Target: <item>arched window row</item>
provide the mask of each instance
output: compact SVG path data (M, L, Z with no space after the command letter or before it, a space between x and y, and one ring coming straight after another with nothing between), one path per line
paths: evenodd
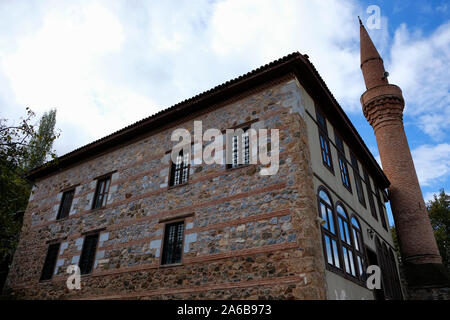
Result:
M395 260L395 256L392 249L388 248L386 244L381 242L377 236L375 239L375 243L378 259L379 266L381 270L382 274L382 287L384 294L385 298L391 300L398 300L402 299L402 293L396 264Z
M366 276L366 258L361 229L358 219L354 216L350 216L342 203L338 201L334 204L331 197L325 188L320 187L318 193L319 215L322 220L322 236L324 253L327 264L331 270L343 274L347 277L364 281Z

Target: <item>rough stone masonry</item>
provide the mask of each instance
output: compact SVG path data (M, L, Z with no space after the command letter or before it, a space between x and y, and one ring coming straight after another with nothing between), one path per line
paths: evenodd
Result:
M149 131L37 180L26 211L20 240L7 282L8 290L18 297L36 299L93 299L118 298L149 299L259 299L326 299L325 289L324 262L322 254L320 230L316 219L317 207L304 119L299 111L298 98L299 83L291 73L260 84L199 111L195 111L158 129ZM175 128L185 128L193 132L193 120L202 121L204 129L217 128L222 130L248 123L253 128L280 129L280 165L277 175L259 176L260 165L249 165L227 170L223 165L195 164L196 153L192 155L188 184L169 188L171 133ZM81 277L81 290L69 290L66 286L66 267L79 261L85 233L95 230L100 232L93 272ZM161 266L161 253L165 222L179 219L186 221L182 261L179 265ZM112 172L111 185L105 209L91 210L96 184L96 177ZM49 243L56 241L61 243L52 280L39 281ZM69 216L55 221L63 191L76 185L73 202Z

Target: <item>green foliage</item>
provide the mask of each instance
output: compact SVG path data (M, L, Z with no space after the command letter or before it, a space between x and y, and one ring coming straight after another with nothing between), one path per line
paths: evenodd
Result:
M51 110L42 117L37 131L31 122L35 115L29 108L26 109L28 116L21 118L18 125L12 124L6 119L0 119L0 267L10 262L16 246L22 222L21 217L18 212L25 211L33 184L25 178L27 172L31 169L43 164L48 157L56 157L55 153L51 151L53 142L59 134L55 134L54 129L56 119L56 110Z
M450 195L445 193L444 189L441 189L438 195L434 194L434 199L429 201L427 204L427 208L429 213L432 226L439 250L442 257L443 263L450 270Z
M32 169L37 167L43 165L48 155L50 155L54 158L55 155L51 152L53 142L56 137L54 130L56 122L56 110L52 109L44 114L40 120L39 127L37 133L31 137L28 149L27 159L25 159L24 165L27 170Z

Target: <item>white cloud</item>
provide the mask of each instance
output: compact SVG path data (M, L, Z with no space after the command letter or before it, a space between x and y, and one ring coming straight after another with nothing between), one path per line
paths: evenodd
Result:
M413 150L412 149L412 154L419 181L422 186L432 186L448 178L450 174L450 144L446 143L435 145L423 145Z
M0 82L6 84L1 92L2 112L17 119L18 111L28 105L39 114L52 107L58 108L57 123L63 133L56 146L60 155L182 100L294 51L309 54L333 92L348 111L359 111L359 96L363 89L363 83L359 68L358 26L356 17L361 10L355 1L302 1L290 0L275 2L267 0L179 1L151 2L95 1L66 2L56 1L42 1L25 5L21 2L2 2L0 8ZM25 23L16 25L13 16L18 17Z
M139 116L143 117L152 111L153 104L150 99L127 88L114 86L99 70L99 62L121 49L124 38L124 32L121 24L110 10L99 3L83 3L83 5L49 6L42 18L39 28L15 39L15 50L0 50L1 68L9 81L15 105L21 108L28 106L39 113L53 107L57 108L57 122L62 131L61 139L57 140L56 147L61 154L119 128Z
M40 114L52 107L58 108L57 125L63 132L55 147L60 155L167 107L294 51L308 54L335 96L347 112L361 113L359 97L365 89L359 65L359 29L356 15L365 16L365 11L356 0L305 1L289 0L278 2L267 0L205 0L191 1L185 0L144 2L103 0L68 2L44 0L38 2L0 1L0 112L11 118L18 118L27 105ZM438 57L446 52L447 36L444 26L429 39L412 34L405 27L396 33L391 70L392 80L397 80L404 90L410 113L412 102L430 101L438 108L436 113L416 113L421 119L434 118L423 123L422 129L435 136L439 135L450 117L438 117L445 109L443 95L436 98L433 89L440 95L449 86L443 70L437 71L417 63L422 57L433 62L432 67L447 66L448 58ZM389 39L386 17L382 17L382 30L368 30L382 53L388 49ZM426 50L419 56L415 51L421 46L426 47L430 42L436 50ZM417 74L432 70L434 76L423 80ZM437 88L427 83L432 80L441 81ZM402 60L406 54L413 67ZM421 109L430 106L420 103ZM413 74L408 73L411 68L415 70ZM419 98L413 94L420 91Z
M450 124L450 78L447 73L450 68L450 21L440 27L428 37L423 36L421 30L410 31L404 23L395 33L394 40L391 51L390 82L397 84L402 88L406 102L406 109L405 114L412 117L415 124L432 138L437 141L442 141L447 137Z

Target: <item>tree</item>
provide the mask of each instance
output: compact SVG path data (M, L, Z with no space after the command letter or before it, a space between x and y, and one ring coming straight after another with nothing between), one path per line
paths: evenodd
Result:
M427 202L427 207L430 217L431 223L437 243L442 259L444 265L450 270L450 195L445 193L444 189L440 189L439 195L434 194L434 199Z
M55 108L44 114L40 120L39 126L37 134L32 135L29 145L28 150L27 158L24 164L25 169L29 170L37 167L43 165L48 156L53 154L51 151L55 137L56 112Z
M37 132L31 122L35 115L29 108L26 108L27 114L26 118L21 118L18 125L10 124L7 119L0 119L0 274L0 290L1 288L3 279L11 261L17 244L21 226L22 224L20 212L25 211L33 184L25 178L26 175L29 170L43 164L48 157L56 158L56 154L52 150L53 142L60 134L55 132L56 110L52 110L42 116Z

